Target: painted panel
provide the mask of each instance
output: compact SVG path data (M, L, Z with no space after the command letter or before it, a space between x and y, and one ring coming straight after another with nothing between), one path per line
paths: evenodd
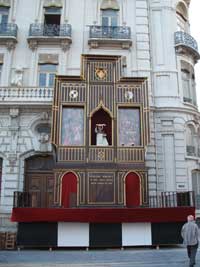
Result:
M66 107L68 108L63 108L62 115L62 124L61 141L62 145L70 146L83 145L84 145L84 110L83 108L79 108L71 107L73 108Z
M89 224L87 223L67 223L62 222L58 223L58 247L88 247L89 245Z
M119 122L118 129L119 135L119 139L118 141L120 146L135 146L140 145L140 110L137 108L119 108L118 113L118 118Z
M152 245L151 232L151 223L123 223L122 226L122 246L134 246Z

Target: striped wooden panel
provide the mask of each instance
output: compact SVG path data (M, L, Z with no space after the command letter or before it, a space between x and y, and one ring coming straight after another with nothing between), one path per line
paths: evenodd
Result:
M112 113L113 111L114 93L114 87L111 85L100 85L96 84L98 85L91 85L89 94L90 94L89 108L90 112L96 108L99 104L101 99L106 108L108 108Z
M118 161L128 162L132 161L137 162L144 162L144 149L142 148L118 148L117 151L117 157Z
M101 147L103 148L96 147L94 148L90 148L89 151L89 160L91 161L106 162L104 161L108 162L112 162L114 159L114 150L113 148Z
M117 178L118 180L118 203L120 204L124 204L124 182L123 177L124 179L125 172L118 172Z
M76 83L62 83L61 90L62 94L61 98L62 102L66 102L81 103L86 101L86 85L83 83L78 84ZM72 97L74 96L73 92L75 92L76 95L77 93L77 97Z
M79 178L80 176L79 189L79 204L85 204L86 200L86 194L85 187L86 183L85 178L85 172L78 172Z
M60 147L59 149L58 147L58 161L85 161L85 149L84 147L80 147L64 148Z
M116 101L119 103L142 103L143 101L143 94L141 86L136 86L124 85L120 85L120 83L117 87L117 97ZM127 98L127 95L130 91L133 95L133 98L131 99Z

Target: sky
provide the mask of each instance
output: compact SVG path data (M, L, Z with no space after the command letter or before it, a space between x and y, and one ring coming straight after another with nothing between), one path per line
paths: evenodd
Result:
M191 36L193 36L196 40L198 43L199 53L200 51L200 0L191 0L189 17L190 23ZM195 65L195 73L196 85L197 97L197 101L199 109L200 111L200 59L198 63L198 64Z

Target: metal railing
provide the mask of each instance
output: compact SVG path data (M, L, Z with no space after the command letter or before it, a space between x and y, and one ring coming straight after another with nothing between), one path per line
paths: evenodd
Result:
M195 205L195 201L194 192L192 191L188 191L186 192L162 192L158 195L154 196L149 196L149 206L147 207L156 208L177 207L184 207L182 206L190 207L194 207Z
M131 39L131 31L130 27L124 26L114 26L116 27L110 26L101 26L91 25L89 29L89 37L90 39L94 38L99 39L127 39L127 40Z
M59 24L61 25L55 24L43 24L35 23L30 25L29 34L30 37L42 37L40 36L53 37L57 36L60 37L71 37L71 31L72 33L71 25L69 24Z
M33 192L35 193L27 192L14 192L13 207L22 207L20 208L27 207L32 207L30 208L37 207L41 207L41 203L40 198L41 200L41 196L40 192Z
M38 100L36 101L45 100L43 99L52 101L53 97L53 88L51 87L0 87L0 102L11 101L21 101L19 100L26 101L33 101Z
M196 40L189 34L185 32L181 31L178 31L174 33L175 44L176 46L181 45L185 46L192 49L196 52L198 53L198 45Z
M17 37L17 32L18 28L16 24L11 23L7 23L5 24L0 24L0 36L8 36Z
M199 200L197 203L195 200L194 193L193 191L190 191L186 192L162 192L158 195L154 196L149 196L149 203L143 207L146 208L167 208L186 207L193 207L198 204L198 208L199 206ZM14 197L13 206L16 208L22 208L27 207L31 208L35 207L39 208L44 207L41 202L41 193L39 192L20 192L16 191L15 193L14 191ZM58 206L51 204L52 205L48 205L48 207L58 207ZM48 194L48 192L45 193Z

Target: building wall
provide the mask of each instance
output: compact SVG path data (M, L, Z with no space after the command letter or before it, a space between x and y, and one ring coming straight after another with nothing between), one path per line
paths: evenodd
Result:
M89 30L88 25L101 25L100 0L69 0L65 1L59 0L52 1L38 0L31 1L23 0L12 0L9 21L18 24L17 44L11 49L6 45L0 43L0 54L3 54L3 65L1 78L0 115L0 155L3 159L1 195L0 202L0 217L8 218L13 205L13 191L23 190L24 174L24 160L32 155L51 152L51 147L48 136L44 141L34 128L41 123L50 123L51 115L52 91L47 95L35 94L35 90L39 91L38 80L38 63L40 54L54 54L58 56L58 74L69 75L80 75L81 67L81 54L94 54L121 55L126 57L126 66L124 70L125 76L142 77L147 77L149 84L149 100L151 108L150 120L151 124L151 141L147 148L146 159L146 164L148 168L149 190L150 195L161 191L192 190L191 172L195 169L199 169L198 157L187 157L186 150L186 130L188 122L193 122L197 133L199 125L199 114L196 107L183 103L183 90L181 80L181 61L185 61L194 67L195 61L191 55L177 55L174 46L174 33L177 29L176 14L176 8L177 0L170 1L166 0L119 0L119 25L126 25L131 27L132 46L128 49L121 49L112 47L93 49L88 44ZM51 2L62 5L61 23L70 23L72 27L72 43L68 49L62 49L60 43L29 46L27 39L30 24L36 22L43 23L43 6ZM22 69L23 79L22 86L18 88L11 84L18 68ZM0 227L6 225L10 227L6 219L1 219ZM7 88L13 88L11 94ZM0 4L7 1L1 0ZM185 3L189 1L180 1Z

